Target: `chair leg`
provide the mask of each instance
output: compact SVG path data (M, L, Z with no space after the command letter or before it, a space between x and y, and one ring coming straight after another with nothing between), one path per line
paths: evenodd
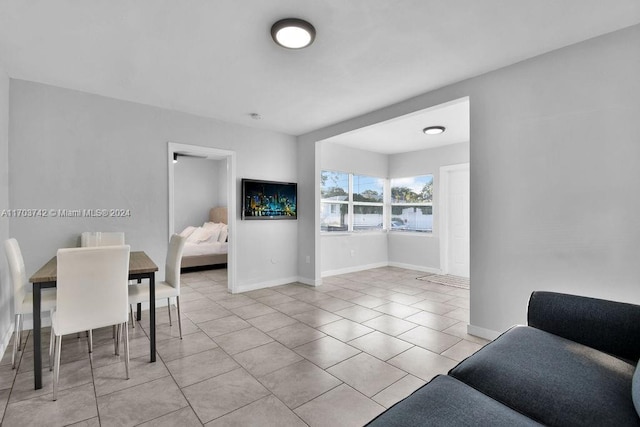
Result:
M18 351L22 351L24 350L24 346L26 343L23 346L22 341L22 334L24 327L24 315L20 315L18 333Z
M182 335L181 316L180 309L179 296L176 296L176 303L178 320L179 330L180 339L182 339Z
M135 328L135 321L133 311L133 307L130 303L130 312L132 328Z
M16 313L15 318L15 329L14 334L15 336L14 341L14 345L12 353L12 369L16 369L16 358L18 349L20 345L20 338L19 333L20 329L20 319L21 315Z
M50 335L49 357L49 370L52 371L53 369L54 350L55 342L55 335L53 331L53 328L51 328Z
M121 328L119 329L123 329L124 341L125 361L126 377L127 381L130 377L129 372L129 358L130 356L129 351L129 347L128 326L126 321L122 326L125 328Z
M21 351L25 348L22 344L22 332L24 328L24 315L20 315L19 321L18 336L18 351Z
M92 335L92 330L88 330L87 332L88 342L88 349L89 353L92 353L93 348Z
M170 298L167 298L167 304L169 320L169 325L172 326L171 311L170 307L171 303Z
M119 352L121 336L122 336L121 326L119 323L116 327L116 337L114 343L114 352L116 356L119 356Z
M56 401L57 399L57 395L59 379L60 363L61 344L62 340L62 336L56 336L55 341L56 339L55 350L55 362L53 374L53 400Z

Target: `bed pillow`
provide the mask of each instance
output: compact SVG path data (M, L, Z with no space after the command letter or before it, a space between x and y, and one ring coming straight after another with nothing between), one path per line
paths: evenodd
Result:
M219 236L217 241L223 243L227 241L228 233L228 227L226 224L221 228Z
M219 237L222 229L224 225L223 223L206 222L203 224L203 228L209 230L212 234L206 242L209 243L213 243L218 242Z
M180 236L188 238L196 229L198 227L191 226L187 226L183 231L179 233L180 235Z
M191 233L187 239L187 242L196 243L200 243L206 241L211 237L213 233L211 230L203 228L204 227L199 227Z
M209 230L211 233L210 237L204 242L206 243L213 243L217 242L220 234L220 229L218 228L214 229L209 229Z

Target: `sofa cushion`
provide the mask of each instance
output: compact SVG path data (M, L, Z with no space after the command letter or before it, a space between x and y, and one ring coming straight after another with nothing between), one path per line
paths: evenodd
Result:
M439 375L430 382L374 419L368 426L402 427L419 426L476 426L480 425L493 426L539 426L536 422L486 396L470 387L451 377Z
M636 367L633 377L632 382L632 397L633 403L638 414L640 417L640 360Z
M520 326L511 329L451 370L450 375L512 408L544 424L568 426L603 425L640 425L640 420L634 408L630 392L634 366L624 361L591 348L531 327Z

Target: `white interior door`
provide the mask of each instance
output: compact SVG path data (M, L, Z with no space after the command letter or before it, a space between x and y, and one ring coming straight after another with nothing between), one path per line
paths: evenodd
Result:
M470 277L470 207L469 203L470 183L470 176L468 164L466 167L448 171L448 181L447 208L448 258L448 273L457 276Z

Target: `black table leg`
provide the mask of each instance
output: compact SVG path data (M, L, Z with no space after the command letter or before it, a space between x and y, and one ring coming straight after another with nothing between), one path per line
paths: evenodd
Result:
M152 272L150 275L150 284L149 288L150 292L150 342L151 362L156 362L156 324L155 301L155 273Z
M141 303L138 303L137 306L136 320L139 321L141 321Z
M42 371L41 348L41 288L39 283L33 283L33 330L34 352L34 381L36 390L42 388Z

